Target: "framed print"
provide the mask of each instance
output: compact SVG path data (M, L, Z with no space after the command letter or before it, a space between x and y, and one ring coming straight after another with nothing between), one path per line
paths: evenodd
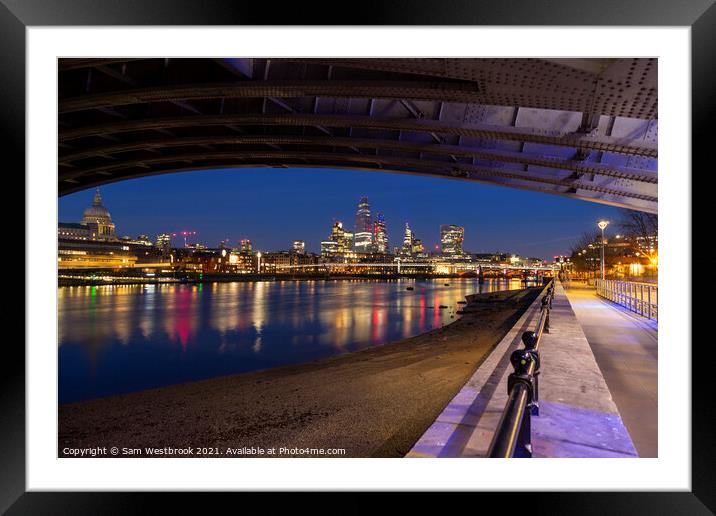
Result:
M2 0L3 132L10 178L25 170L25 348L10 345L3 390L2 508L10 514L52 512L62 505L67 513L132 512L165 497L136 491L353 491L345 510L368 511L373 491L503 492L550 511L709 514L714 505L711 481L713 407L696 378L710 378L692 330L705 316L705 304L692 301L691 274L708 269L707 252L690 250L692 234L708 234L701 217L692 217L692 159L706 154L709 139L716 11L709 1L659 6L636 1L608 7L587 2L429 5L372 5L341 21L290 7L286 11L222 2L159 2L151 5Z

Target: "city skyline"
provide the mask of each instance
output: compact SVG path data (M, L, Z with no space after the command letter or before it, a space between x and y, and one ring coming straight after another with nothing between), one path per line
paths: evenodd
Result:
M255 248L269 251L290 249L294 240L304 240L307 252L320 253L320 242L326 239L332 222L342 221L347 230L356 230L348 224L356 220L356 208L364 197L368 198L374 217L381 216L387 227L389 250L403 245L403 229L406 222L423 241L426 252L440 250L440 225L453 224L465 228L464 251L474 253L509 252L546 259L566 252L572 242L595 217L618 218L623 210L564 198L517 190L438 179L354 171L249 169L240 171L222 170L155 177L102 186L102 193L117 225L117 236L147 234L154 238L157 234L196 231L196 241L215 248L224 239L232 247L238 247L240 239L250 239ZM58 199L59 221L77 221L96 193L93 188ZM555 235L549 228L571 223L575 226L572 234ZM277 199L292 199L281 205L266 197L271 191ZM472 197L473 203L455 202L467 196ZM540 225L545 239L538 239Z

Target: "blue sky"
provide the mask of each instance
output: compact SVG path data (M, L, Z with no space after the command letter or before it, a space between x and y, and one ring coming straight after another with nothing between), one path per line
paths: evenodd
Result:
M404 224L408 222L418 238L432 248L439 243L439 224L457 224L465 227L464 249L471 252L503 251L544 258L567 253L572 243L585 231L593 229L600 218L616 221L622 216L623 209L558 196L469 182L411 175L347 170L258 168L175 173L108 184L101 188L103 203L109 210L120 236L146 234L154 238L158 232L197 231L196 241L215 247L221 239L228 238L232 244L243 238L250 238L257 250L287 250L294 239L304 239L309 251L320 251L320 240L327 238L333 220L341 220L349 228L353 228L358 199L368 195L372 212L381 211L386 217L391 248L402 242ZM93 189L59 198L59 221L78 222L85 207L91 204L94 193Z

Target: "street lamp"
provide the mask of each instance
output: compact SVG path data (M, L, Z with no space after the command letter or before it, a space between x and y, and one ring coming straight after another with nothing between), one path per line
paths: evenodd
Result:
M605 255L604 248L605 243L604 238L604 231L610 222L605 220L601 220L597 224L601 231L601 278L603 281L605 278L605 267L604 260L605 260L604 253Z

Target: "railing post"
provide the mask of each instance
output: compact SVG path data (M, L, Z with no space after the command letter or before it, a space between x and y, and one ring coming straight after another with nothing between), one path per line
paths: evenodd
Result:
M544 333L549 333L549 304L548 295L546 295L542 298L541 305L541 310L544 314L545 318L544 328L543 329Z
M514 372L508 376L508 394L512 394L512 391L519 385L527 389L527 404L523 415L515 445L513 457L520 458L532 458L531 430L531 415L533 404L535 401L535 376L528 374L537 355L535 350L519 349L512 352L510 357L510 361L514 368Z
M635 285L631 282L629 286L630 296L630 310L636 312L635 305L636 296L635 291Z
M533 331L525 331L521 338L526 350L530 353L535 364L533 372L533 389L530 415L539 416L539 380L540 358L539 353L536 349L537 341L537 334Z
M644 285L640 283L640 309L639 313L643 316L645 311L644 308Z

